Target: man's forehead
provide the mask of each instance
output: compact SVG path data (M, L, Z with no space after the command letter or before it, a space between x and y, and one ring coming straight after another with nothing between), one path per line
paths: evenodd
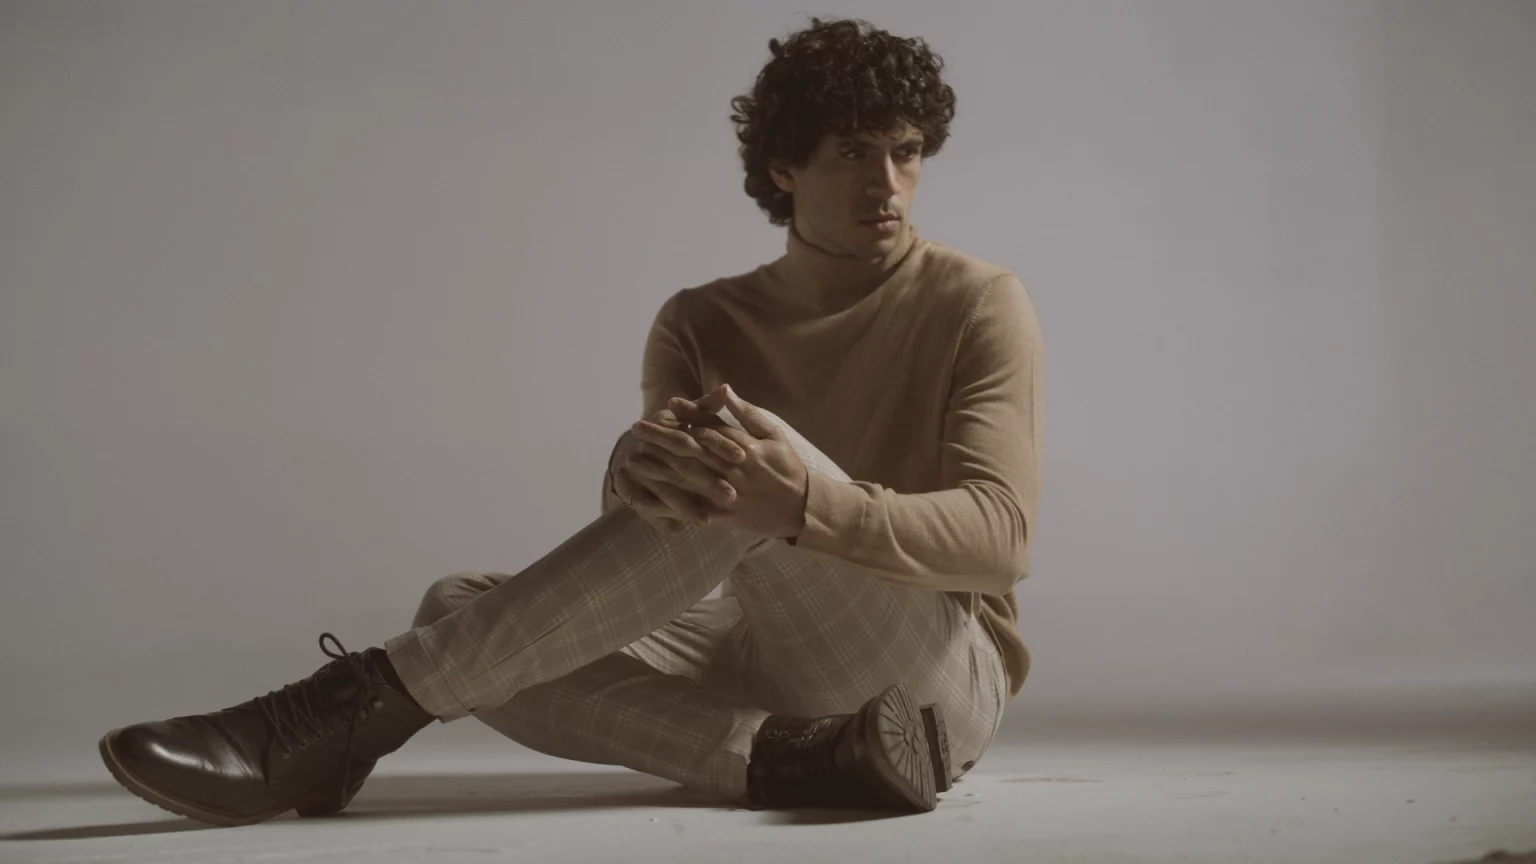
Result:
M888 132L858 131L848 133L838 136L838 140L846 142L853 142L869 144L906 143L910 142L919 143L923 140L922 132L910 126L905 126Z

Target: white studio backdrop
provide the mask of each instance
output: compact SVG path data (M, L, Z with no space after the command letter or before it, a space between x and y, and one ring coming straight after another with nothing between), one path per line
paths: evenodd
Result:
M1536 563L1536 99L1536 4L1364 2L783 3L9 2L0 7L0 578L0 728L12 748L83 747L112 725L222 707L300 677L324 661L314 640L327 629L356 651L399 632L432 578L465 569L516 571L599 514L599 481L612 439L639 413L638 358L650 317L667 294L777 258L784 240L742 192L729 106L768 57L767 43L822 17L857 17L934 46L960 99L951 142L926 168L912 217L921 234L1015 269L1033 294L1047 339L1046 469L1034 573L1018 590L1035 670L1007 720L1207 709L1344 692L1536 692Z

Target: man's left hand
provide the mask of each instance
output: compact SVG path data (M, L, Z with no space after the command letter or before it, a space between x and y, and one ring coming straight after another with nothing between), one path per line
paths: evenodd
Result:
M641 421L634 426L636 436L671 450L685 442L669 440L678 435L696 437L705 427L737 444L746 457L734 463L713 459L711 467L736 489L735 502L724 507L726 515L713 518L712 523L728 525L769 538L797 538L804 524L804 513L809 475L806 467L781 430L752 405L741 399L725 384L695 402L675 396L667 405L680 420L701 427L684 432ZM717 415L722 406L741 424L742 431L724 424Z

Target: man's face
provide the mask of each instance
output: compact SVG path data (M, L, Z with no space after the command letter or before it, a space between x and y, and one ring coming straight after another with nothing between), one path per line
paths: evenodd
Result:
M778 187L793 195L795 228L805 240L831 253L870 258L881 257L893 250L906 232L910 208L921 172L923 133L906 123L890 134L858 133L846 136L826 135L803 168L783 166L772 169ZM881 228L868 222L882 213L894 214L897 219Z

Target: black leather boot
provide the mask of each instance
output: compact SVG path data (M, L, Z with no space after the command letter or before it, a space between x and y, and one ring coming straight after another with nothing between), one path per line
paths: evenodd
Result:
M867 702L855 714L810 718L774 715L765 720L754 740L748 771L748 800L753 807L828 807L895 810L909 813L934 810L937 792L950 788L949 750L941 706L931 704L918 708L905 685L895 685Z
M220 826L250 825L295 809L302 817L335 813L350 803L377 759L395 750L433 719L404 691L380 648L349 654L330 632L320 636L321 650L334 660L307 678L241 704L215 712L129 726L107 733L98 748L111 774L133 794L174 813ZM326 645L327 637L337 648L333 653Z

